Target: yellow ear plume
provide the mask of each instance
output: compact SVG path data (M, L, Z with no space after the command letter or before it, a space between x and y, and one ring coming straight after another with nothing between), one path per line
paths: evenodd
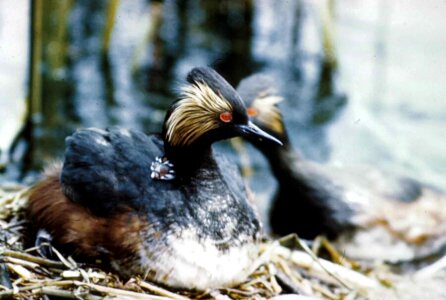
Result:
M280 134L284 134L284 127L282 117L280 110L276 105L284 99L282 97L275 95L271 95L268 93L264 94L260 93L255 99L252 104L252 107L256 110L257 114L256 117L259 123L263 126L269 128L274 131Z
M232 112L232 105L222 96L213 91L210 87L203 83L194 83L194 84L183 87L181 92L180 99L175 105L174 109L166 122L166 140L172 146L186 146L190 145L205 133L219 126L219 115L223 112Z

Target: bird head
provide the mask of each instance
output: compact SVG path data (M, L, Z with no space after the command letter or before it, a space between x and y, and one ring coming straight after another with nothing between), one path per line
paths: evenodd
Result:
M166 149L205 146L219 140L240 136L252 139L273 142L271 143L281 144L281 142L252 123L249 119L245 105L238 94L230 84L213 69L207 67L193 68L187 75L187 83L181 90L178 100L172 104L167 114L164 122L163 135Z
M266 132L287 144L288 139L282 115L278 105L283 99L283 98L280 94L273 77L263 74L258 73L250 76L242 80L237 87L237 91L247 106L247 113L250 117L253 123ZM248 140L256 142L255 140L250 139Z

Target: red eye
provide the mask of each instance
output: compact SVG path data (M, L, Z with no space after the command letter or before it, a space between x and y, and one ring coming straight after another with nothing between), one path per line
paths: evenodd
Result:
M248 116L253 117L254 117L258 114L257 110L253 107L249 107L248 109L247 107L247 112Z
M229 112L224 112L220 114L220 120L226 123L231 122L232 120L232 114Z

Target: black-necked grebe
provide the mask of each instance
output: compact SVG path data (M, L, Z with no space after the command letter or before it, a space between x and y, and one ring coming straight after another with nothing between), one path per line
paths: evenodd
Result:
M258 255L258 244L261 233L261 226L255 211L248 200L244 184L236 168L221 157L215 158L210 144L219 140L239 136L247 136L276 143L280 142L262 131L249 121L244 104L234 89L218 74L211 68L194 68L187 76L187 84L183 89L178 100L171 107L166 116L162 135L148 135L136 131L123 129L102 130L93 128L79 130L68 138L63 167L48 173L45 179L35 186L29 198L28 214L35 228L46 230L52 238L52 243L79 256L94 258L106 258L114 269L125 277L140 274L158 282L174 287L200 290L237 284L248 276Z
M347 255L359 258L381 258L387 260L404 260L430 254L441 249L446 241L446 198L443 193L434 188L410 178L402 177L370 167L338 167L320 164L303 159L292 147L278 105L282 98L273 77L262 74L255 74L243 80L237 90L248 107L248 112L255 124L265 131L281 140L284 146L262 145L255 140L249 139L265 156L278 183L278 189L271 205L270 216L270 225L273 233L280 235L295 233L304 238L312 239L318 235L325 235L338 242Z

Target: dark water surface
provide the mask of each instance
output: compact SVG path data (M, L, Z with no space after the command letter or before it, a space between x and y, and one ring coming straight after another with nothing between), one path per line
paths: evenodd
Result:
M258 71L273 73L288 96L284 105L285 117L294 135L300 137L295 141L312 159L327 160L329 151L324 135L324 128L333 118L345 103L345 95L333 91L331 84L332 70L321 76L324 63L321 47L321 35L316 32L306 33L309 21L315 22L315 10L299 1L191 1L123 1L119 3L108 52L103 52L103 41L111 2L101 1L79 1L63 3L44 1L43 16L43 27L42 92L40 109L34 116L35 123L30 140L21 140L14 150L18 158L24 155L26 159L17 160L8 167L7 176L19 179L41 169L49 160L63 156L64 138L77 128L93 126L99 127L120 126L138 129L147 132L160 131L165 110L175 97L175 90L192 67L202 65L212 65L234 86L244 77ZM301 41L307 33L313 35L313 50L306 50ZM263 162L259 161L259 168L264 168ZM232 151L223 144L219 147ZM26 154L20 154L25 148Z

